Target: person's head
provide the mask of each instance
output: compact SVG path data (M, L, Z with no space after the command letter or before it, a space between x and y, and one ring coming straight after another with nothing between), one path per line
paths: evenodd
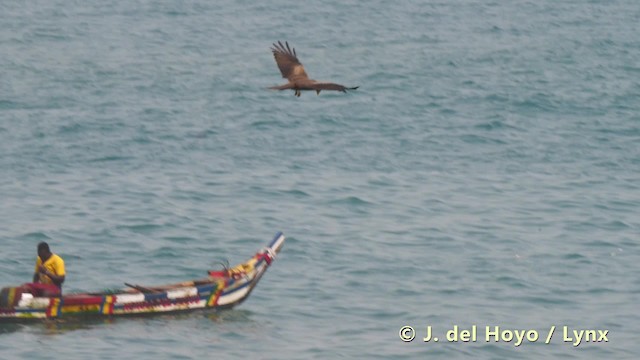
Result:
M43 261L48 258L51 254L51 252L49 246L46 242L40 242L38 245L37 252L38 250L38 255Z

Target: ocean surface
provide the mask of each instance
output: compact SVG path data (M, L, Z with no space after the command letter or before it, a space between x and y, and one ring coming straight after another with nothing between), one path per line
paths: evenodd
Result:
M224 260L237 263L248 259L280 230L288 237L283 250L248 300L233 310L145 318L0 326L0 359L545 359L637 359L640 346L640 4L636 0L592 1L284 1L4 1L0 5L0 287L28 282L32 276L37 243L44 240L67 261L66 292L120 288L126 282L154 285L198 278ZM352 92L304 92L300 98L266 88L284 83L269 48L278 40L290 42L311 77L361 88ZM459 332L477 326L477 340L449 341L445 335L457 325ZM573 330L592 330L600 336L574 346ZM514 329L527 334L523 343L508 339ZM428 325L440 341L423 342ZM487 326L506 335L487 340ZM552 326L557 328L548 344L544 343Z

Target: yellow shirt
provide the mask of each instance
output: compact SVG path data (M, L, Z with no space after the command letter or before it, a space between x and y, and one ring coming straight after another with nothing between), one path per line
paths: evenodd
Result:
M45 261L44 265L47 270L56 275L61 276L65 275L65 268L63 259L59 255L53 254ZM36 262L35 271L39 276L39 282L45 284L51 284L55 285L51 278L44 274L38 272L39 268L42 263L41 259L38 255Z

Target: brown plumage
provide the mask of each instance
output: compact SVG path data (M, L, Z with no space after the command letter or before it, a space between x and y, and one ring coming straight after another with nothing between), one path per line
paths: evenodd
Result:
M305 71L303 66L298 59L294 48L290 47L287 41L284 46L279 40L277 45L274 43L271 49L278 67L284 78L288 79L288 83L283 85L270 87L269 89L280 90L284 90L291 89L295 91L295 96L301 96L301 90L315 90L318 95L321 90L332 90L346 92L348 90L354 90L359 87L346 87L339 84L327 82L319 82L309 78Z

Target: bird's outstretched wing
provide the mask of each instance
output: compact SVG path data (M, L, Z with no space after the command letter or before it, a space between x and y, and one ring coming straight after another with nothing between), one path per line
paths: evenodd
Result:
M279 40L277 44L273 43L272 51L278 67L283 77L291 81L294 79L308 79L308 77L303 66L297 58L294 48L290 48L287 41L284 46Z
M346 90L354 90L358 88L358 86L354 87L346 87L342 85L334 83L324 82L315 82L313 83L312 83L310 87L311 87L315 90L334 90L339 91L346 92Z

